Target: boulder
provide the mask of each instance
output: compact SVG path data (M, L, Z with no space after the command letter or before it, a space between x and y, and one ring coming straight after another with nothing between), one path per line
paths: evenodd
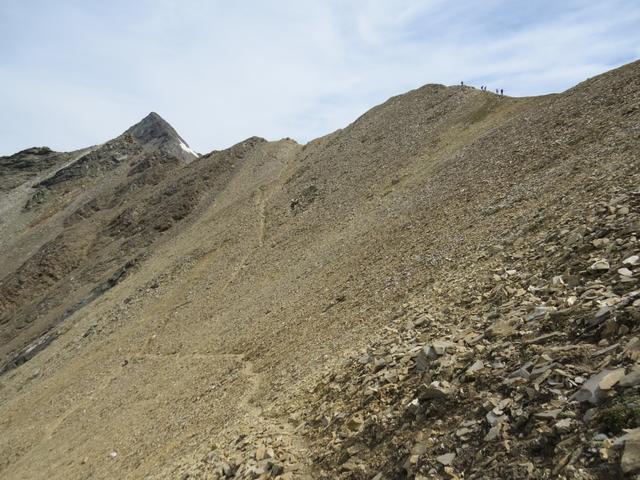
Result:
M588 401L589 403L596 404L600 403L606 397L606 392L619 382L625 375L625 368L617 368L619 369L610 370L606 369L588 379L572 397L572 399L582 402Z

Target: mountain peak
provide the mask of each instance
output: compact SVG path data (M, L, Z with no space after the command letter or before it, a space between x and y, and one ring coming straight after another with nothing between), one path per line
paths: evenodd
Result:
M199 156L176 131L173 127L156 112L150 112L147 116L124 132L125 135L130 135L133 139L146 148L153 149L159 149L172 154L188 162L193 160Z

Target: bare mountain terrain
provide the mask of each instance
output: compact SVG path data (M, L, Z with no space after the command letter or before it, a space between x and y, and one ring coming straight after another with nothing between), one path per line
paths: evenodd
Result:
M254 136L230 148L200 156L155 112L114 140L76 152L60 153L41 147L0 158L0 476L7 479L170 478L348 478L352 479L441 478L588 479L631 478L640 471L640 286L640 61L585 81L562 94L525 98L503 97L469 87L426 86L387 100L342 129L302 146L289 139L271 142Z

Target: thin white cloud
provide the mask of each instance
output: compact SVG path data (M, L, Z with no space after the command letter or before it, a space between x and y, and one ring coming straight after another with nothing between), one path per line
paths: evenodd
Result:
M446 2L442 0L328 0L324 1L236 2L185 0L88 2L72 1L61 3L7 0L0 7L0 154L40 144L67 150L101 142L119 133L153 109L165 117L198 152L223 148L254 134L273 139L290 136L304 142L346 125L367 109L393 95L427 83L472 83L504 88L510 94L527 95L561 91L588 77L640 56L640 6L633 0L551 2L512 2L505 0Z

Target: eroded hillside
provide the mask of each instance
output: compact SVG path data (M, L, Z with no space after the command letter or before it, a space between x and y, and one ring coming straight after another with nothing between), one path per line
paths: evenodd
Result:
M1 159L12 171L2 209L10 221L1 238L7 266L0 279L0 351L6 362L0 381L0 473L9 478L611 478L636 471L635 430L623 437L624 429L636 428L637 261L640 98L640 66L637 62L585 82L562 94L531 98L502 97L467 87L425 86L375 107L346 128L302 146L288 139L273 143L254 137L226 150L188 159L177 154L184 140L151 115L152 128L133 128L102 146L49 159L31 166L35 151Z

